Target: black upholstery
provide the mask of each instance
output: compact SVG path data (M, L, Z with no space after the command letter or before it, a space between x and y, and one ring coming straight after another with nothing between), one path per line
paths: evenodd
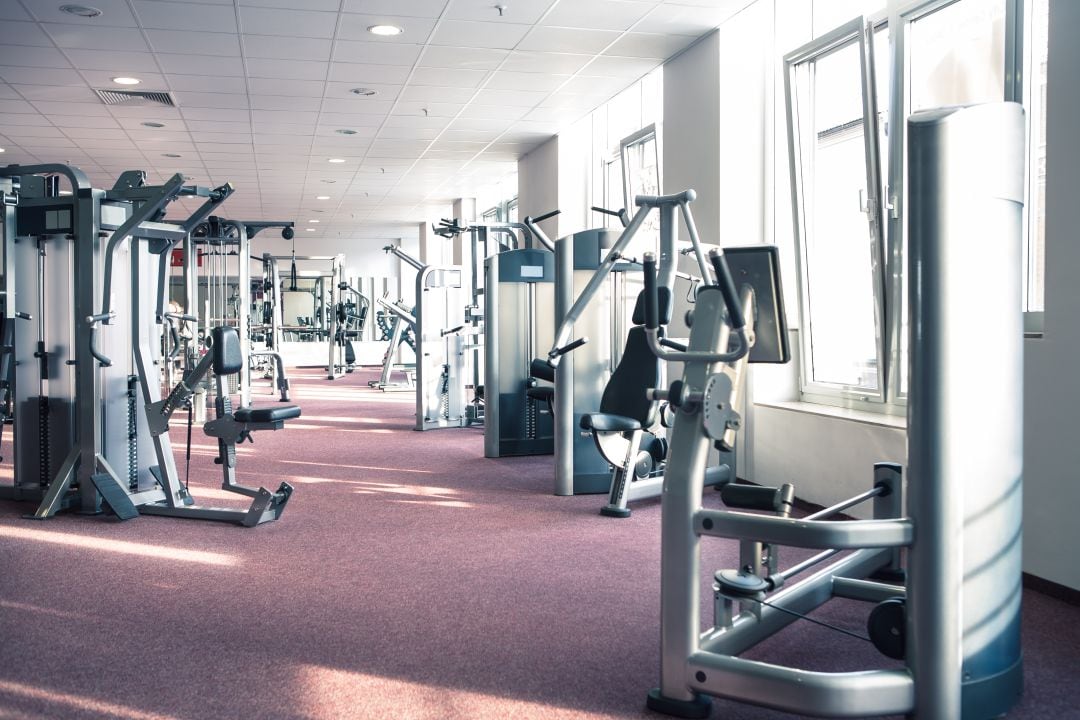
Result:
M538 386L534 387L526 388L526 396L531 398L551 404L554 399L554 387L550 386Z
M644 326L635 326L630 329L621 360L609 379L602 396L599 411L603 414L618 415L635 420L643 427L651 427L655 422L656 404L647 397L647 390L658 387L660 380L660 361L649 347Z
M294 405L279 405L263 407L245 407L237 408L233 414L234 420L241 423L266 423L282 421L296 418L301 416L301 407Z
M212 365L214 373L221 376L235 374L242 370L244 361L238 332L235 328L227 326L220 326L212 329L211 333L212 339L212 345L211 350L213 358Z
M600 413L583 414L580 424L582 429L600 432L628 432L641 429L642 425L638 420L620 415Z
M531 360L530 369L530 376L549 382L554 382L555 378L555 370L545 359L538 358Z
M671 322L673 311L673 307L671 289L663 286L658 288L658 307L659 321L661 325L666 325ZM635 325L645 325L645 294L643 290L637 297L632 317L632 323Z

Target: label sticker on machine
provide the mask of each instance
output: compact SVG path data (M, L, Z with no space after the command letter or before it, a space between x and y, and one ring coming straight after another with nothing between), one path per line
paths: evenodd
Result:
M540 265L524 265L520 266L521 278L538 278L542 279L544 276L544 266Z

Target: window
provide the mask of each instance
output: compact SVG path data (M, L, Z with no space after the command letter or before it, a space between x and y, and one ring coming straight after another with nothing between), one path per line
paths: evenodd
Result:
M802 327L802 398L901 413L907 394L907 293L902 189L905 185L905 125L889 121L925 108L1018 99L1027 106L1031 133L1025 252L1025 307L1030 320L1042 310L1045 156L1046 0L931 0L867 18L857 18L784 57L793 215L797 249Z

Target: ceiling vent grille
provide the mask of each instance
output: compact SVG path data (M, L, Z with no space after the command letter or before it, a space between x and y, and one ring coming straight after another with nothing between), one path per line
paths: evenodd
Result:
M98 89L94 89L105 105L148 105L159 104L174 108L176 105L170 93L157 91Z

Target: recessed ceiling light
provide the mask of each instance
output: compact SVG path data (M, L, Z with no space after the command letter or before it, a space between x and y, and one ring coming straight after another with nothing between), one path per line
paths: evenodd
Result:
M0 153L6 152L6 149L4 148L0 148Z
M163 158L164 157L173 158L178 158L183 157L179 154L173 153L162 153Z
M316 197L317 200L326 200L330 199L330 196L321 195Z
M364 87L358 87L350 89L350 93L360 96L366 97L370 97L375 95L378 93L375 89Z
M367 29L369 33L380 36L393 36L401 34L403 31L403 27L387 24L376 24L378 25L369 26Z
M312 223L318 223L321 222L317 219L311 219L307 222Z
M140 84L141 80L133 77L115 77L111 79L114 83L122 85L135 85Z
M336 133L344 135L353 135L357 134L357 131L352 129L337 129Z
M322 179L321 182L324 183L328 184L332 184L336 183L336 180L328 179Z
M160 128L165 127L163 123L148 121L146 122L142 122L141 125L150 128Z
M66 4L59 7L62 12L73 15L86 18L93 18L101 16L103 14L101 10L93 7L75 4Z
M342 158L330 158L329 157L328 162L333 163L343 163L346 161Z
M306 231L313 232L317 229L315 228L305 228Z

